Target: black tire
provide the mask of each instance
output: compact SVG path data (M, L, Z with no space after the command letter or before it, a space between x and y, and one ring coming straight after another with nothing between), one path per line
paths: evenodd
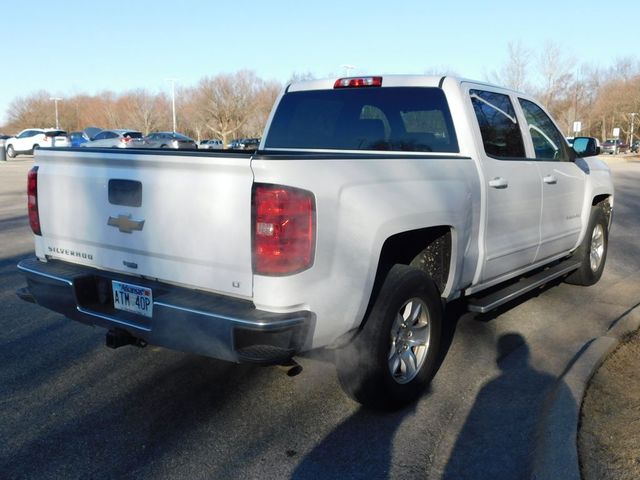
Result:
M31 150L31 155L34 155L36 150L40 148L40 146L36 144L35 144Z
M6 152L8 158L14 158L17 156L13 146L8 144Z
M574 253L573 257L580 261L580 267L566 278L567 283L578 285L589 286L598 282L602 275L605 265L608 246L608 218L602 206L598 205L592 207L588 227L584 238L581 244Z
M168 145L164 144L162 144L160 148L164 149L168 148Z
M436 373L442 326L442 303L435 284L424 271L404 265L394 265L387 275L363 327L349 344L337 351L336 359L339 380L345 392L356 401L367 407L387 410L399 408L417 399ZM425 312L414 319L405 319L400 313L412 310ZM419 345L421 337L425 337L425 344ZM408 366L407 360L412 360L412 366Z

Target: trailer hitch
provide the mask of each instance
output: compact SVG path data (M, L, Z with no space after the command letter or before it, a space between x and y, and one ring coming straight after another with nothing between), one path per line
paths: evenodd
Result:
M115 349L124 346L129 345L133 345L140 348L143 348L147 346L147 342L144 340L133 336L124 330L118 329L112 329L107 332L106 337L106 346Z

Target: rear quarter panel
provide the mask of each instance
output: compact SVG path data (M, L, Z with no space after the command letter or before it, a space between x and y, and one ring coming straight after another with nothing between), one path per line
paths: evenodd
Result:
M452 226L452 267L445 295L450 294L453 287L464 281L464 265L472 265L466 276L471 277L477 261L477 249L471 243L471 232L478 223L479 209L479 179L474 160L466 157L432 158L406 156L386 158L381 156L361 159L253 159L252 166L256 182L283 184L312 191L316 197L317 227L315 262L311 268L294 276L274 277L254 275L254 302L258 308L273 311L290 311L306 308L318 315L313 347L325 346L361 323L370 298L382 247L386 239L397 233L433 226Z

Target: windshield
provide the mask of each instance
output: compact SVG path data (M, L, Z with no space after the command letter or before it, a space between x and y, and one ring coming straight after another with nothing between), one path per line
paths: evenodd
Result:
M329 149L439 152L458 153L459 149L448 105L442 89L417 87L389 87L385 88L363 88L309 91L287 93L282 99L276 111L266 139L265 149Z

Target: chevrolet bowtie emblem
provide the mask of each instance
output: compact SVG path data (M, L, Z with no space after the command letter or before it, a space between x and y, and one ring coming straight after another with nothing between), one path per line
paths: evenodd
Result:
M131 215L118 215L118 218L110 216L107 223L109 226L118 227L119 231L125 233L131 233L135 230L140 231L142 230L145 222L144 220L137 221L131 219Z

